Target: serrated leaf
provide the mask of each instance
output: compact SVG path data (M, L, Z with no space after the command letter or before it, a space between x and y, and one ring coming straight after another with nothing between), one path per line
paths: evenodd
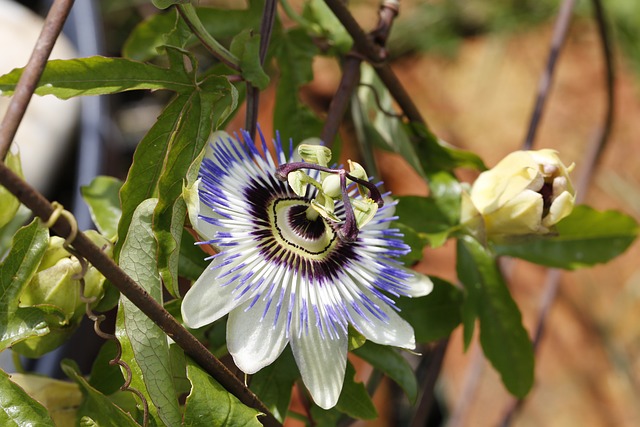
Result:
M46 427L56 427L48 412L42 405L32 398L20 387L11 381L9 376L4 371L0 370L0 425L7 427L25 427L29 426Z
M499 243L494 248L497 254L520 258L537 264L564 269L574 269L607 262L624 252L637 237L639 230L636 220L625 214L613 210L605 211L598 211L587 206L576 206L570 215L558 223L554 235L550 236L533 235Z
M121 58L110 58L99 56L64 60L49 60L34 92L39 95L53 95L61 99L67 99L78 96L110 94L133 90L157 90L164 89L179 92L192 91L195 83L186 74L148 64ZM10 73L0 76L0 90L3 95L12 95L16 85L22 73L22 69L14 69Z
M274 129L278 129L285 142L292 138L295 144L308 138L315 137L321 134L323 124L315 114L300 100L299 93L300 87L313 79L312 63L314 55L318 54L318 49L303 29L298 28L286 32L274 38L273 43L277 47L275 51L280 75L277 86L276 100L274 112Z
M19 308L20 295L23 290L35 273L48 245L49 237L48 230L38 219L34 219L30 225L21 228L14 237L10 251L0 266L0 352L15 343L30 337L46 335L49 331L46 321L45 311L31 307Z
M84 397L84 401L79 410L79 414L87 416L97 425L101 427L140 427L130 415L126 413L116 405L107 397L90 386L80 373L77 365L74 361L66 359L61 362L61 367L64 373L72 380L79 385Z
M182 197L183 182L192 163L201 153L212 131L216 130L237 106L237 94L234 88L225 77L211 76L199 86L202 90L193 94L193 99L185 105L175 132L167 142L167 149L162 161L157 187L159 200L154 214L153 229L158 245L158 267L166 288L175 296L179 294L177 278L179 259L179 250L186 214L186 205Z
M418 384L414 372L409 364L399 353L397 349L387 346L383 346L367 340L367 343L354 351L354 354L363 359L397 383L404 391L412 404L416 402L418 391Z
M461 322L461 307L463 300L462 290L446 281L436 277L431 277L434 286L432 291L428 296L417 298L400 298L396 304L401 311L400 315L413 326L417 343L427 343L448 337L451 333Z
M251 389L255 393L278 420L283 422L286 416L294 383L300 376L292 353L288 346L275 362L256 373L251 380Z
M516 397L524 397L532 387L534 375L534 357L532 344L528 334L522 324L521 313L511 296L494 258L478 241L468 236L458 239L457 252L457 273L467 292L466 298L470 299L479 319L480 333L480 342L485 355L500 375L507 390Z
M260 35L255 33L250 29L245 29L236 36L233 40L230 47L231 52L240 60L239 66L242 71L242 76L251 84L261 90L264 90L268 85L270 80L268 75L264 71L261 65L259 56L260 44Z
M123 182L113 177L103 176L97 176L89 185L81 187L81 193L90 210L91 218L101 234L113 241L117 235L117 228L122 212L120 207L119 192Z
M123 344L123 357L129 365L136 364L140 374L150 401L150 413L156 416L169 426L180 425L181 415L173 383L167 338L163 331L145 314L126 298L122 295L118 315L116 334ZM162 283L156 265L156 242L151 228L153 212L157 203L157 199L149 199L140 204L133 215L129 232L122 247L120 258L120 266L132 279L138 283L158 302L162 304ZM126 351L130 345L131 355ZM123 341L129 341L126 347Z
M195 363L187 358L187 375L192 385L191 391L187 398L185 405L184 420L181 426L186 427L215 426L250 426L261 427L262 423L258 420L259 412L242 404L238 399L227 391Z

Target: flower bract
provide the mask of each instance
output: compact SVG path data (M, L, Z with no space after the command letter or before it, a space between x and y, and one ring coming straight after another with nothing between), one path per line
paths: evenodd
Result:
M198 180L184 192L192 225L202 238L218 250L210 265L188 291L181 305L184 323L193 328L205 326L228 314L227 347L237 366L246 373L251 374L274 362L289 343L303 380L314 401L323 409L335 406L341 391L346 367L349 325L372 342L410 349L415 347L414 331L410 325L398 315L392 298L399 296L421 296L430 292L432 284L428 278L404 267L396 258L410 251L397 230L388 227L394 218L394 203L387 197L382 207L362 192L376 186L344 171L327 168L324 151L305 146L305 155L318 163L287 163L292 156L292 148L286 154L278 139L274 141L275 156L269 151L263 136L260 150L244 132L243 141L221 132L212 135L200 168ZM334 181L323 186L321 181L338 173L341 192ZM360 175L358 165L350 169ZM288 181L294 182L295 192Z

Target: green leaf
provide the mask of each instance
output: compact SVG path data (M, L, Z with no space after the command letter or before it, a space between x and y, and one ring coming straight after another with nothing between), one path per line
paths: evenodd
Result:
M428 174L429 187L431 195L440 212L446 217L452 226L458 224L460 219L461 194L462 190L460 183L454 175L448 171L441 171L433 172L429 171Z
M534 375L534 357L532 343L522 324L521 314L510 294L493 256L477 241L468 235L458 240L457 273L467 292L466 298L472 300L480 323L480 341L485 355L499 373L506 388L516 397L524 397L532 387Z
M132 90L158 90L163 89L181 92L194 90L194 83L186 74L167 69L122 58L110 58L98 56L93 57L63 60L49 60L34 93L40 95L52 94L61 99L67 99L78 96L112 94ZM0 77L0 90L3 95L12 95L16 85L22 73L22 69L16 69Z
M81 186L81 193L90 210L91 217L101 234L113 241L117 235L117 228L122 212L120 207L119 192L122 185L121 181L115 178L106 176L98 176L87 186Z
M192 281L197 280L210 263L204 259L207 255L202 251L198 245L195 245L196 239L185 230L182 235L180 243L180 249L178 267L179 276L184 277Z
M315 114L300 100L299 93L301 86L313 80L312 62L314 56L318 53L318 49L303 29L298 28L286 32L274 38L273 42L276 47L276 56L280 75L277 86L276 100L274 112L274 129L278 129L284 141L292 140L297 144L307 138L320 136L323 124Z
M61 362L61 367L64 373L71 379L79 385L84 397L84 401L79 410L79 414L93 420L94 424L87 424L90 425L97 425L101 427L140 427L130 415L126 413L116 405L107 397L89 385L79 372L79 368L74 361L66 359ZM82 420L79 425L88 425Z
M111 340L107 340L102 346L93 363L89 378L89 384L102 394L109 395L115 393L124 383L124 379L119 366L108 363L117 356L118 352L116 341Z
M48 412L42 405L32 398L20 387L11 381L9 376L4 371L0 370L0 424L4 427L26 427L30 426L45 427L56 427Z
M0 206L3 206L0 210L0 229L12 221L18 210L21 204L19 200L6 188L4 186L0 186ZM13 172L20 177L24 178L20 156L17 152L15 153L9 149L4 160L4 164Z
M305 2L302 15L309 25L306 29L314 33L314 37L321 37L326 38L330 46L336 49L337 53L344 54L350 50L353 43L351 37L342 24L323 0L311 0Z
M245 29L234 38L229 49L240 61L240 67L243 77L254 86L263 91L269 84L269 77L264 71L260 62L259 52L260 46L260 35L255 33L250 29Z
M136 26L127 39L123 47L123 56L130 59L141 61L149 60L159 55L159 48L166 44L165 36L172 31L176 23L175 14L169 13L152 15ZM207 7L196 7L196 12L206 30L217 40L229 39L247 28L251 28L258 31L262 12L261 2L252 1L249 8L244 10L211 8ZM196 36L191 36L185 46L191 46L197 42Z
M637 237L639 230L637 221L629 216L613 210L605 211L599 211L584 205L576 207L570 215L558 223L556 227L556 234L552 236L544 236L534 235L499 243L494 248L497 254L515 257L527 260L537 264L564 269L573 269L607 262L624 252Z
M261 427L262 423L258 420L259 412L242 404L237 398L228 392L194 362L187 359L187 375L192 385L191 391L187 398L185 405L184 420L181 426L186 427L215 426L252 426Z
M335 407L329 410L324 410L314 405L313 409L314 421L318 421L317 426L335 426L340 412L345 414L352 418L358 419L371 420L377 418L378 414L363 383L359 382L355 382L355 370L351 362L347 361L344 384L338 401Z
M211 76L199 86L202 90L193 94L193 99L184 106L179 122L173 134L167 142L167 147L160 170L156 171L160 174L157 184L159 201L154 214L153 228L158 244L158 267L166 288L175 296L179 294L177 277L179 260L179 250L186 214L186 205L182 197L183 182L191 165L203 150L212 131L217 129L236 107L237 95L235 89L225 77Z
M401 311L401 316L413 326L417 343L427 343L448 337L451 333L461 322L461 308L463 300L463 293L459 288L442 279L435 277L431 277L434 287L432 292L428 296L417 298L400 298L396 304Z
M152 2L156 7L160 9L164 9L168 8L173 5L187 3L190 1L188 0L152 0Z
M261 370L251 377L251 389L262 401L277 419L282 422L286 416L294 383L300 376L292 353L288 346L275 362Z
M21 293L35 273L48 245L49 231L38 219L34 219L30 225L21 228L14 237L10 252L0 266L0 352L13 344L30 337L46 335L49 331L46 321L45 311L32 307L19 308L19 302Z
M430 234L446 231L456 224L451 222L446 214L442 212L441 208L433 197L411 196L400 196L394 198L398 201L395 214L399 217L398 222L406 225L418 232Z
M167 338L163 331L145 314L126 298L122 295L118 314L116 334L121 341L128 341L128 345L123 345L123 359L128 359L126 363L136 365L143 381L150 400L150 411L153 416L157 410L157 417L169 426L180 425L181 415L173 383ZM149 199L140 204L133 215L129 232L122 247L120 258L120 266L132 279L138 283L157 301L162 303L162 283L156 265L156 244L151 227L153 212L157 203L157 199ZM132 354L125 353L129 346Z
M363 359L397 383L404 391L412 404L416 402L418 391L417 381L412 368L409 364L399 353L397 349L387 346L383 346L367 340L367 343L353 352L354 354Z

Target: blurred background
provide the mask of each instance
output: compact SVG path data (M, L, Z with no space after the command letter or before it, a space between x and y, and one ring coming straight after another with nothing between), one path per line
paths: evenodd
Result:
M547 0L404 0L388 44L395 70L436 135L454 145L477 152L490 167L509 152L519 149L524 141L538 83L548 55L553 26L561 1ZM636 243L624 254L606 266L561 274L559 292L552 306L536 361L536 384L512 426L640 426L640 308L640 243ZM135 147L167 102L167 93L130 92L105 98L90 97L51 105L49 97L35 99L17 137L28 179L50 198L72 207L83 229L91 227L90 219L78 199L78 186L88 184L94 175L105 174L124 178ZM558 149L565 164L576 162L575 177L584 172L584 159L604 119L606 95L605 69L591 1L577 2L534 147ZM612 135L593 175L584 201L599 209L620 209L640 219L640 132L640 2L633 0L608 0L604 5L614 45L616 112ZM513 402L475 344L464 353L459 329L451 337L437 391L440 416L451 426L499 426ZM159 11L147 1L76 1L55 57L100 55L119 56L126 37L142 19ZM42 24L36 16L46 14L51 1L0 1L0 74L25 64ZM547 270L520 262L509 262L505 270L529 331L537 321L547 278ZM303 89L302 97L319 112L327 108L341 76L337 60L318 57L314 64L315 81ZM382 178L396 195L427 195L428 189L399 157L385 153L376 153ZM52 376L61 357L73 357L88 366L95 350L83 337L91 337L90 326L74 342L44 360L31 362L34 369ZM427 249L417 269L455 281L453 248L449 245L435 251ZM377 1L350 1L354 15L366 30L377 22ZM270 116L277 77L261 98L260 123L267 136L273 133ZM242 8L243 1L204 1L200 3ZM242 111L229 127L235 130L244 124ZM345 142L352 138L349 125L341 130ZM460 178L471 181L474 175L460 170ZM374 425L393 425L384 417ZM0 98L0 117L7 100ZM289 2L299 8L301 0Z

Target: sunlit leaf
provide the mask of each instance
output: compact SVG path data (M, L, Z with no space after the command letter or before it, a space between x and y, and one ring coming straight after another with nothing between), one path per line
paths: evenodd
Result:
M521 313L512 298L493 256L477 241L468 236L458 240L457 274L466 291L466 298L472 301L480 325L480 342L485 355L499 373L506 388L516 397L524 397L532 387L534 374L534 357L532 344L527 332L522 325Z
M67 99L78 96L109 94L133 90L155 90L164 89L179 92L190 91L194 89L194 84L186 74L148 64L121 58L110 58L98 56L93 57L63 60L49 60L34 92L39 95L51 94L62 99ZM12 95L16 85L22 73L22 69L16 69L0 77L0 90L3 95Z
M550 236L531 235L499 243L494 248L497 254L521 258L539 264L555 268L573 269L607 262L624 252L637 237L639 230L636 220L625 214L613 210L605 211L598 211L587 206L582 205L574 208L573 213L558 223L554 234Z
M10 376L0 369L0 425L8 427L25 427L29 426L46 427L55 427L54 421L51 418L46 408L32 398L20 387L10 380Z
M134 421L130 414L126 413L116 405L106 396L99 392L89 385L79 372L79 368L75 362L69 359L61 361L61 368L67 376L80 386L81 391L84 396L84 401L78 411L81 416L83 415L94 421L94 425L102 427L139 427L138 423Z
M123 346L123 358L130 366L135 365L136 380L143 381L150 400L150 413L160 419L167 425L179 425L181 418L173 382L169 354L169 346L166 335L150 318L123 295L119 306L116 333ZM142 286L151 297L162 304L162 283L156 265L156 243L151 227L153 212L157 203L157 199L149 199L140 204L133 215L129 232L126 237L120 256L120 266L131 278Z
M187 363L187 375L192 385L191 391L187 398L185 405L183 427L218 426L250 426L261 427L263 423L259 422L259 412L242 404L238 399L227 391L195 363L188 358Z
M120 207L119 192L122 185L121 181L115 178L106 176L97 176L89 185L81 187L81 192L83 197L89 208L93 222L104 236L111 240L115 239L117 235L117 228L122 212Z
M17 342L33 336L41 336L48 333L49 329L45 321L46 317L45 312L37 308L31 307L18 308L20 295L23 290L35 273L48 245L49 237L48 229L36 218L31 224L20 229L14 237L11 250L0 266L0 352Z

